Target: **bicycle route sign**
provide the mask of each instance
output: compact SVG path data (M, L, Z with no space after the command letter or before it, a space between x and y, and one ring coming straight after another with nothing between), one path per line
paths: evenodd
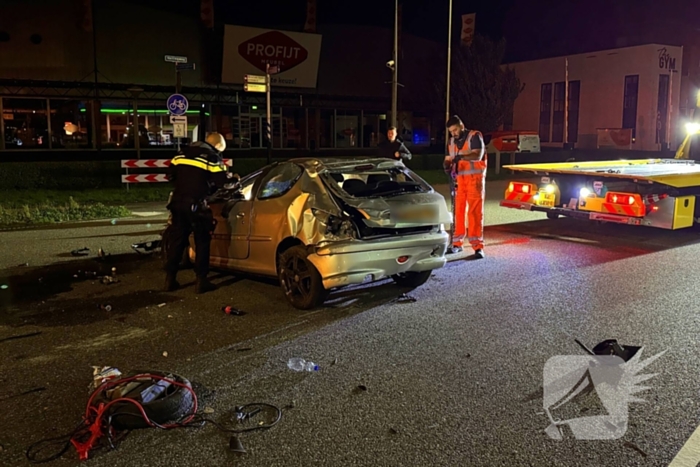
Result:
M166 104L169 112L173 115L180 116L185 114L188 108L188 101L184 95L178 94L172 94L168 99Z

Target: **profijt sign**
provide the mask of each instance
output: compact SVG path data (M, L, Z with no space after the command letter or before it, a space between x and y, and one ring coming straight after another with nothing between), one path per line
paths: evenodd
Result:
M279 67L279 72L271 77L271 86L278 86L312 88L316 87L321 45L321 35L311 34L228 25L225 27L222 81L226 83L244 84L244 76L264 72L267 64Z

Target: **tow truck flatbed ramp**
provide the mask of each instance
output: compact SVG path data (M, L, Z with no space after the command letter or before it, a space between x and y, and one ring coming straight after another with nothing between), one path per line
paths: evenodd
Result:
M629 179L635 182L657 183L677 188L700 187L700 165L693 160L665 159L643 159L637 160L568 162L508 165L503 168L517 172L530 172L536 175L546 175L557 174L601 177L623 179Z

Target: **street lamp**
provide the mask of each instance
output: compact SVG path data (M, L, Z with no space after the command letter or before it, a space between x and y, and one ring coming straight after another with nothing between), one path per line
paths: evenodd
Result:
M397 103L398 77L397 78L398 61L398 0L395 0L394 42L393 53L393 60L392 60L386 64L391 68L393 73L392 78L392 126L397 127Z

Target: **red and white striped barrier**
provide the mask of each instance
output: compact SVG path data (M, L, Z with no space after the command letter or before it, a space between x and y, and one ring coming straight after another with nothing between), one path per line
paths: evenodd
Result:
M170 166L171 159L146 159L142 160L136 159L131 159L129 160L121 160L121 168L126 169L126 175L122 175L121 178L122 183L145 183L168 182L167 175L165 174L129 174L129 169L154 168L166 168ZM230 168L232 165L232 159L224 159L224 164Z
M171 159L150 159L140 160L121 160L121 168L166 168L170 166ZM224 159L224 163L228 166L232 166L232 159Z
M164 182L168 182L167 174L132 174L130 175L122 175L122 183L147 183Z

